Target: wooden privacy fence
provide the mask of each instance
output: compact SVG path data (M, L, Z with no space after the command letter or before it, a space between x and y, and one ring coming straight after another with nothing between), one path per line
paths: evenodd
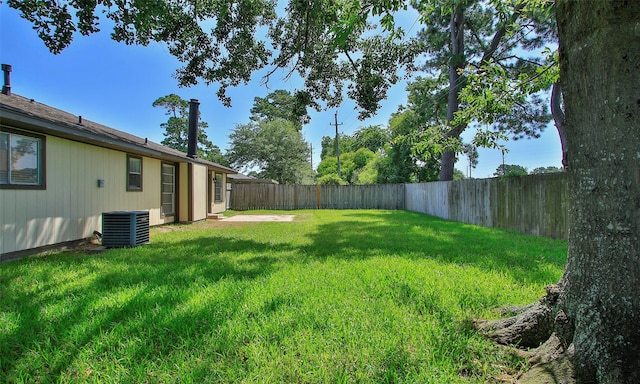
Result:
M263 184L233 184L231 195L231 210L278 209L286 210L299 209L380 209L403 210L405 205L404 184L363 185L349 185L345 186L329 185L285 185Z
M406 210L424 213L450 220L490 227L513 230L534 235L564 239L568 237L568 203L566 177L566 173L550 173L552 174L531 175L518 177L466 180L451 182L437 182L414 184L406 184Z
M249 184L233 184L231 196L231 209L238 210L271 209L291 210L296 209L380 209L405 210L424 213L450 220L490 227L494 227L547 237L566 239L568 235L567 188L565 172L508 178L476 179L457 181L410 184L360 185L339 186L327 185L302 186L298 185Z

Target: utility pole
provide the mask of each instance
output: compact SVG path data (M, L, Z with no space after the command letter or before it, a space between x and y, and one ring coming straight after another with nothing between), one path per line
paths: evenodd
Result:
M337 115L338 113L337 111L335 114L335 123L329 125L335 125L336 136L335 136L337 163L337 170L338 176L341 176L340 165L340 148L339 141L338 126L344 124L342 123L338 123Z
M311 170L313 170L313 146L311 142L310 144L310 156Z

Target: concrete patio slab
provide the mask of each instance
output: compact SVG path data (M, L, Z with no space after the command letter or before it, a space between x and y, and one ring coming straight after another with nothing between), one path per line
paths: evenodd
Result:
M295 216L296 215L235 215L237 216L225 217L218 220L218 221L229 222L292 222Z

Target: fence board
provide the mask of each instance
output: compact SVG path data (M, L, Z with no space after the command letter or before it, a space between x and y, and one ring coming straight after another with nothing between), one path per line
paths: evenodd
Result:
M476 179L457 181L409 184L359 185L338 186L334 185L284 185L262 184L235 184L232 188L230 208L236 210L274 209L283 210L306 209L382 209L415 211L451 220L484 226L513 230L535 235L566 239L568 235L568 197L565 173L555 173L508 178Z
M556 238L566 239L568 235L568 197L565 173L553 173L509 178L476 179L451 182L437 182L406 185L406 210L424 213L450 220L517 231L530 234Z
M399 184L338 186L334 185L285 185L263 184L235 184L232 188L230 208L236 210L275 209L283 210L304 209L383 209L400 210L404 209L404 184Z

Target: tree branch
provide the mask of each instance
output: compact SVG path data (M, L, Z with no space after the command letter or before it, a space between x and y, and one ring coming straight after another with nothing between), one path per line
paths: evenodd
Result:
M521 61L533 64L541 67L543 65L537 62L523 58L519 56L515 55L511 55L509 56L501 57L499 60L499 61L512 59L522 60Z
M484 52L481 62L483 64L488 63L492 59L494 54L498 48L499 44L502 39L506 34L507 30L507 26L515 22L520 16L522 10L524 6L524 3L520 3L515 9L510 19L502 25L500 27L495 33L491 42L488 48Z
M465 20L467 21L465 23L471 32L472 35L480 46L483 52L487 50L487 48L480 37L478 35L473 26L469 20Z
M359 75L360 75L360 73L355 63L351 57L350 56L348 51L344 50L343 51L343 52L347 57L355 72Z

